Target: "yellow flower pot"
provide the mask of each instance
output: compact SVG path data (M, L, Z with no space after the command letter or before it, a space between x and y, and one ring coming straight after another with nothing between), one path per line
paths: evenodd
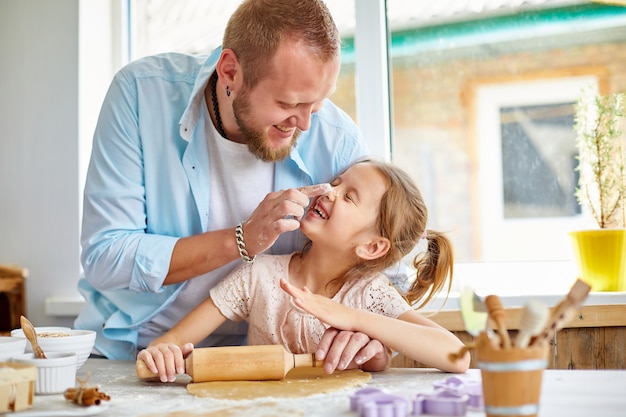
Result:
M592 287L592 291L626 291L626 285L626 233L626 229L599 229L570 232L573 240L574 249L580 270L582 279Z

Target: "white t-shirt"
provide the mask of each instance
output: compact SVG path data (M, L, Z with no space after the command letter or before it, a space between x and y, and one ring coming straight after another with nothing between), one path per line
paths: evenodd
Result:
M261 161L248 151L247 145L230 141L222 137L216 130L211 120L205 102L196 129L203 129L206 133L209 157L210 173L209 230L218 230L232 227L247 219L267 194L273 190L274 172L275 164ZM139 346L144 347L161 334L173 327L184 315L209 296L209 290L218 282L242 262L236 260L202 276L189 280L179 294L175 301L151 320L150 326L144 326L140 329ZM245 323L226 322L208 338L197 345L198 347L219 344L241 344L247 330ZM154 329L151 332L147 327Z

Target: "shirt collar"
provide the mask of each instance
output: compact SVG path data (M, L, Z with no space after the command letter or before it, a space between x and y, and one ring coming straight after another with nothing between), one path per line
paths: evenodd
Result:
M221 47L217 47L207 58L198 71L192 92L187 106L179 122L180 128L180 135L184 140L189 141L192 133L195 128L204 98L204 92L208 83L209 78L214 71L221 52Z

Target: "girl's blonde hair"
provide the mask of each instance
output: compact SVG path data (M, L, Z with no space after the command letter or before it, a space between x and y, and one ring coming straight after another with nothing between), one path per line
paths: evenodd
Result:
M380 272L396 264L412 251L422 238L427 239L428 245L426 251L414 257L413 265L416 270L416 276L409 289L403 295L412 306L420 299L419 308L427 304L444 286L448 279L447 293L451 289L453 270L453 252L450 240L442 233L432 230L426 230L427 218L427 209L421 193L412 179L406 172L397 166L380 160L364 159L355 163L367 163L375 167L387 180L388 188L382 197L378 221L378 233L391 241L389 251L382 257L368 261L360 262L345 274L342 281Z
M322 0L247 0L240 5L229 19L223 38L222 48L234 51L241 65L246 86L251 90L272 69L268 64L278 49L281 42L286 39L300 40L323 62L328 62L333 59L339 57L341 44L338 30L327 7Z

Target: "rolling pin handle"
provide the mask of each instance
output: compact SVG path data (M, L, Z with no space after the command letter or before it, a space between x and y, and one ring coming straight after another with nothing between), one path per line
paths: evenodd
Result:
M136 375L141 379L148 379L159 378L158 374L152 372L147 366L143 360L139 359L136 362Z
M136 363L136 374L138 378L146 380L160 380L158 373L153 373L147 366L143 360L137 358ZM189 369L188 363L186 360L186 368Z
M293 356L293 368L300 367L323 367L325 361L319 361L315 359L315 353L307 353L305 354L288 354Z

